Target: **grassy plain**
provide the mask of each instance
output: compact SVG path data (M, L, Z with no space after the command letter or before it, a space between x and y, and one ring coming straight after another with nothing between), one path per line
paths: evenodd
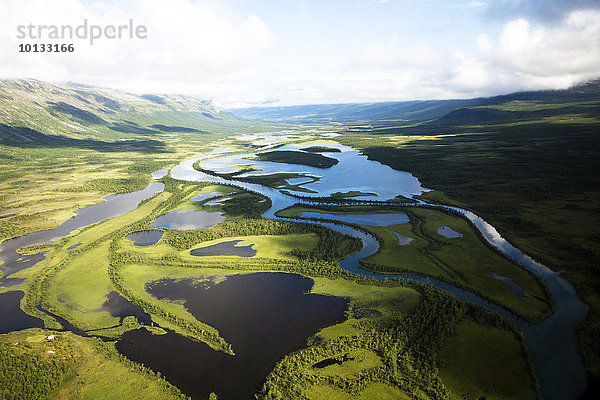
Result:
M480 326L471 321L465 321L458 325L455 336L450 336L442 348L438 357L438 363L441 377L449 390L451 399L478 398L482 396L489 400L502 399L535 399L537 395L534 389L528 385L528 366L524 363L517 363L513 361L523 355L522 343L514 333L496 328Z
M392 273L413 273L437 278L464 287L505 307L528 319L535 321L543 319L552 309L552 301L541 282L521 267L487 247L467 221L460 217L429 209L410 207L396 210L405 213L410 217L410 223L386 226L375 226L361 225L361 228L375 235L381 243L377 253L361 261L361 265L369 270ZM296 206L279 212L278 215L292 217L297 216L304 212L332 213L343 214L343 211L325 211L315 208ZM525 291L525 297L521 299L508 290L504 282L493 278L492 272L510 279ZM446 238L437 233L438 227L449 226L464 236L458 238ZM362 207L360 213L390 213L390 210ZM411 243L403 246L398 244L398 239L395 232L413 239Z

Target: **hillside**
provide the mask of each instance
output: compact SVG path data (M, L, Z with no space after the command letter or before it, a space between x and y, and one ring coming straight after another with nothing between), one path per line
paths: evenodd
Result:
M244 118L281 122L288 122L309 124L316 123L348 123L382 121L410 122L415 121L422 121L437 117L459 107L466 107L480 104L481 99L473 99L469 100L435 100L367 103L333 104L309 105L277 107L258 107L230 109L231 113Z
M150 172L174 164L205 150L210 143L240 134L281 129L276 125L244 120L229 113L217 111L209 101L186 96L154 94L135 95L116 90L71 83L58 85L29 79L25 80L0 80L0 240L38 230L51 228L71 217L77 208L99 202L103 195L141 189L150 182Z
M176 132L199 133L224 133L232 129L251 129L254 124L227 113L216 110L210 101L197 99L189 96L148 94L136 95L113 89L95 87L73 83L62 85L51 84L35 80L0 80L0 140L6 143L34 144L44 139L44 135L64 136L73 139L91 138L100 139L130 139L135 138L150 139L156 136Z
M336 123L346 125L367 125L358 127L366 130L396 126L411 125L415 123L431 122L436 121L444 124L458 122L474 123L479 122L487 123L497 120L505 121L526 118L535 119L541 114L546 107L538 107L539 103L556 105L552 110L559 110L562 103L577 103L597 100L597 91L600 80L565 90L555 90L520 92L487 98L480 98L460 100L430 100L366 103L334 104L303 105L297 106L236 108L228 110L239 117L272 121L308 124L315 123Z

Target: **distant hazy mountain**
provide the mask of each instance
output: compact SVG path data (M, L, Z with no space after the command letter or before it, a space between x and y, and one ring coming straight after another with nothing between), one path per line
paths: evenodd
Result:
M410 123L427 121L446 116L448 122L456 122L457 120L468 119L470 123L495 120L499 118L517 118L517 114L510 114L520 110L496 111L476 109L516 101L565 102L582 101L586 98L597 98L600 88L600 80L565 90L520 92L496 97L461 100L438 100L340 104L304 105L300 106L239 108L227 110L238 116L250 119L259 119L267 121L287 122L307 124L316 123L332 123L353 124L363 122L373 123L390 122L395 122L399 125Z

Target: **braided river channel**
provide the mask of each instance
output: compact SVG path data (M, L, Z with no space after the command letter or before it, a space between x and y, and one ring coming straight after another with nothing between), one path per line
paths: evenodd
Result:
M555 305L555 311L540 323L530 324L502 308L470 292L439 280L412 275L402 275L402 279L412 279L435 286L465 301L470 301L497 313L513 323L523 334L532 360L544 400L575 399L584 392L587 386L587 375L576 346L575 332L577 325L585 319L588 307L580 301L573 286L557 273L537 262L504 239L495 228L471 211L453 207L426 203L414 197L427 191L411 173L396 170L370 159L348 146L327 142L326 146L337 150L326 155L339 161L329 168L318 168L302 165L252 160L258 151L241 154L216 151L183 162L170 169L171 177L181 180L229 185L260 194L270 199L271 207L263 214L263 218L280 219L275 213L296 204L315 205L323 204L321 199L337 193L347 193L347 200L354 192L360 196L343 204L390 205L389 201L399 196L415 200L403 206L428 207L451 210L469 220L489 244L543 280L551 291ZM32 266L45 258L43 253L26 256L19 255L15 250L27 245L47 243L67 235L76 229L120 215L135 208L139 202L163 190L163 183L153 182L144 190L105 197L105 202L78 210L78 215L52 230L39 232L4 241L0 246L0 259L5 277L0 280L0 285L7 287L21 282L10 274ZM373 273L360 268L359 261L377 252L379 245L375 237L362 230L343 224L355 222L349 214L345 220L341 214L336 214L337 221L325 221L309 215L291 220L314 223L362 239L363 249L340 261L340 266L348 271L376 279L399 279L398 275ZM8 292L0 295L0 333L42 325L41 321L25 314L19 308L20 292ZM284 191L261 185L201 172L193 167L197 162L201 168L220 174L240 171L241 166L252 167L239 174L241 178L254 175L281 173L294 174L301 176L288 183L310 190L300 192ZM152 341L151 334L141 338L139 331L126 333L117 347L124 353L141 362L150 361L142 350L136 351L144 340ZM331 314L311 317L312 329L334 323L343 315L344 303L330 304ZM295 283L284 282L279 274L273 278L274 285L297 285L301 293L306 290L307 280L297 277ZM257 274L252 280L269 288L271 277ZM287 144L277 150L297 151L307 144ZM176 348L178 340L183 340L180 346L182 356L186 353L185 346L189 345L185 340L173 337L172 343ZM299 337L293 346L281 344L283 352L292 350L305 340ZM307 307L323 300L318 297L303 299ZM159 178L167 171L157 171L153 178ZM168 297L172 294L157 292L157 296ZM241 284L236 280L232 280L230 285ZM178 362L173 356L171 363ZM181 290L190 290L182 286Z

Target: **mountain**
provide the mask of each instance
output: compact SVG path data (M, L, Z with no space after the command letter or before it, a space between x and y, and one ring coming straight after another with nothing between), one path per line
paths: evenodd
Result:
M406 125L439 119L439 123L488 123L500 120L521 120L526 114L532 119L536 119L540 115L532 115L531 112L536 111L536 104L563 104L597 99L597 94L600 89L600 79L564 90L528 91L492 97L461 100L435 100L363 103L307 105L280 107L258 107L229 109L228 111L242 118L257 119L268 121L287 122L305 124L321 123L358 124L364 123L370 126L387 125ZM504 108L500 105L510 105Z
M74 83L60 84L52 84L31 79L0 80L0 143L34 144L56 138L113 140L126 139L138 136L150 137L178 132L203 134L207 132L219 133L256 125L226 112L220 112L209 101L181 95L148 94L136 95L113 89L96 87Z
M435 100L367 103L332 104L310 105L279 107L260 107L229 109L228 111L240 117L251 119L260 119L268 121L303 123L329 123L333 122L344 123L353 123L359 121L378 121L385 120L408 121L420 121L430 119L448 112L459 107L466 107L480 104L479 98L469 100Z

